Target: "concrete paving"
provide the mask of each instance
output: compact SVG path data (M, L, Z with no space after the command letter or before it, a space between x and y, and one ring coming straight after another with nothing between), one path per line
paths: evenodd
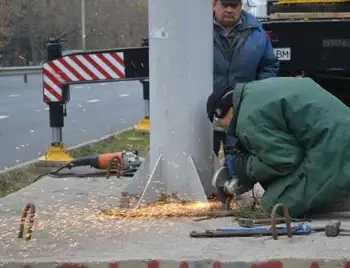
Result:
M350 237L326 238L323 233L315 233L307 236L281 237L275 242L271 237L237 238L203 238L197 239L189 237L190 231L237 226L230 218L210 220L195 222L191 219L163 220L146 220L148 221L107 219L101 216L99 208L112 207L119 203L120 192L130 179L112 177L108 181L105 177L62 178L45 177L37 182L17 192L0 199L0 266L9 263L47 263L56 262L60 263L79 262L106 263L143 260L172 261L205 261L207 266L192 266L196 267L215 267L208 264L209 260L231 263L239 263L243 265L234 267L261 267L259 266L245 266L241 263L254 263L272 260L283 260L284 266L260 266L264 267L348 267L343 262L349 256L350 244ZM33 233L31 241L17 238L21 214L24 207L29 202L34 203L37 211ZM322 260L335 262L317 266L311 266L313 260L319 262ZM313 221L312 226L324 226L329 220ZM350 222L346 217L342 219L342 227L350 227ZM298 260L304 264L300 266L295 266ZM160 267L175 267L169 264ZM125 267L146 267L135 265Z

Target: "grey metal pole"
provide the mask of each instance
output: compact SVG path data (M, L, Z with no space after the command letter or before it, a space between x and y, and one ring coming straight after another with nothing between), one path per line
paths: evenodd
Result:
M150 136L151 150L144 163L139 169L131 183L124 190L131 195L142 194L136 206L143 202L155 201L160 193L171 195L190 200L207 201L207 195L212 193L211 181L215 168L215 163L212 150L212 126L207 117L205 106L207 98L212 91L213 79L213 41L212 0L149 0L149 34L150 48L149 52L150 76L150 102L151 132Z
M149 118L150 116L150 101L149 100L145 100L145 117Z
M81 0L81 22L82 34L81 39L82 37L82 49L85 50L86 48L86 24L85 19L86 21L85 6L85 0Z
M144 92L145 107L145 117L149 119L150 117L150 107L149 92L149 84L148 86L148 97L146 93L147 93L147 92ZM149 79L148 79L146 80L144 81L148 83L149 83Z
M62 142L62 128L60 127L53 127L52 130L52 144L55 144L57 146L61 144Z

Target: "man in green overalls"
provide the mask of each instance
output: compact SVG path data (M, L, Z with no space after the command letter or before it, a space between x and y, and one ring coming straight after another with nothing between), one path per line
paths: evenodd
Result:
M282 203L287 206L292 217L302 217L306 214L342 200L348 196L350 189L350 109L338 99L309 78L276 77L258 81L237 84L229 94L211 99L213 103L213 113L222 118L223 122L228 126L227 135L237 139L237 145L227 149L227 154L232 158L228 162L231 175L230 179L234 180L234 190L238 195L251 190L254 184L260 183L265 191L260 202L265 210L269 212L276 203Z

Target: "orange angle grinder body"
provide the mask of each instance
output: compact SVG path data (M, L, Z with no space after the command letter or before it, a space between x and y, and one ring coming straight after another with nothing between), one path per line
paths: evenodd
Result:
M97 155L83 157L72 160L69 164L68 168L71 168L79 166L89 166L95 168L95 169L106 170L110 164L111 161L117 162L121 171L136 171L143 162L144 158L139 156L137 151L124 151L120 152L116 152Z

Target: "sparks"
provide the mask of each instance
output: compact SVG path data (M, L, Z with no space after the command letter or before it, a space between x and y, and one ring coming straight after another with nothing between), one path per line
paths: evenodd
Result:
M201 217L209 215L213 210L218 209L222 206L222 202L215 201L207 203L201 202L165 202L161 201L151 205L145 205L137 209L125 210L119 208L107 210L102 210L103 214L110 217L115 218L121 218L125 219L129 218L142 219L149 219L154 218L159 219L172 218L195 217Z

